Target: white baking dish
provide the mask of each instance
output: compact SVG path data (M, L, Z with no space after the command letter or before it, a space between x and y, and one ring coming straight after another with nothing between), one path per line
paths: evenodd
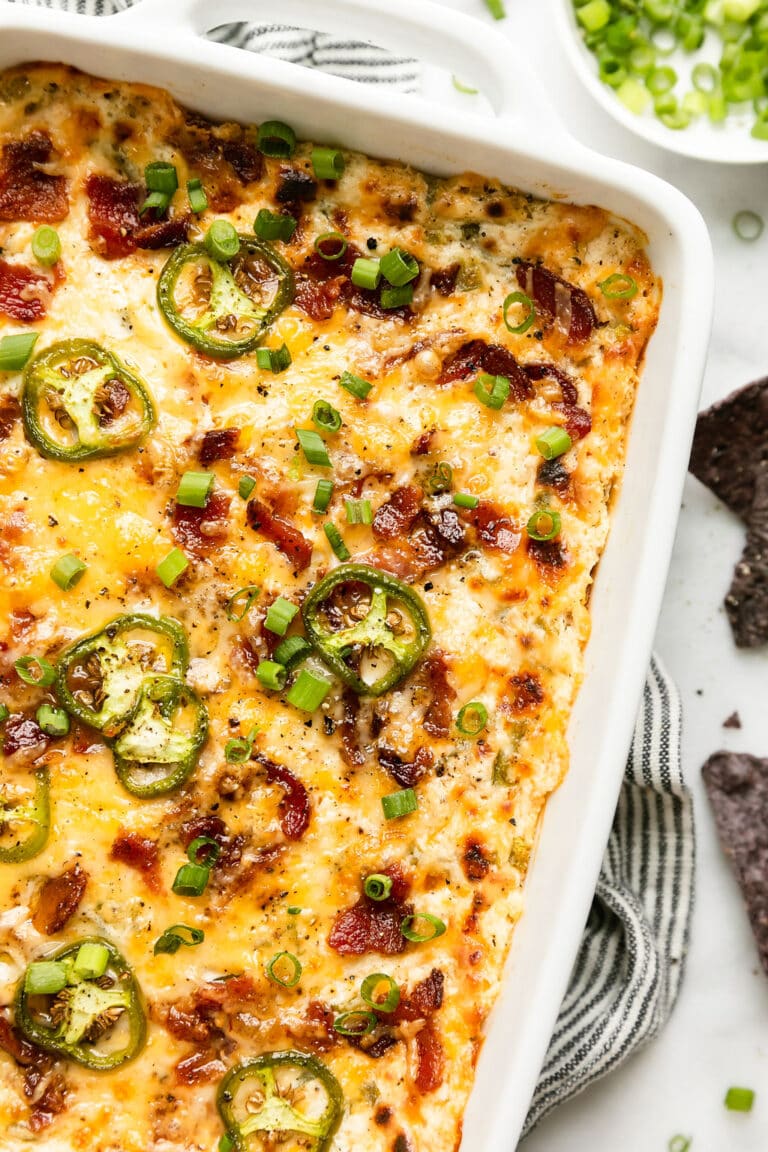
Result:
M513 45L485 26L441 7L402 0L145 0L141 5L110 18L98 19L0 3L0 67L36 59L64 62L107 77L167 86L180 101L211 116L253 120L276 116L293 124L298 134L401 160L444 175L473 168L540 195L598 204L638 223L649 235L651 258L666 287L659 328L650 346L633 422L625 481L593 597L594 628L587 654L587 673L570 728L572 766L567 780L548 807L527 888L527 911L515 935L505 989L491 1020L464 1129L465 1152L510 1152L518 1139L590 905L617 798L652 641L674 535L710 327L713 273L710 240L698 212L678 191L646 173L596 155L566 137ZM201 39L201 33L216 24L243 19L286 22L367 40L439 63L483 89L499 116L487 118L305 70Z

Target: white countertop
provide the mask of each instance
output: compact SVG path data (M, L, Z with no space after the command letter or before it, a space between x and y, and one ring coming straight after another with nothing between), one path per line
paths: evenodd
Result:
M676 681L684 704L683 752L687 781L695 797L698 847L697 894L687 972L677 1007L663 1034L617 1072L547 1118L521 1148L531 1152L666 1152L670 1137L680 1132L693 1138L690 1152L768 1152L768 980L761 970L739 891L719 848L700 778L700 766L711 752L723 748L768 755L768 648L750 653L736 651L721 604L743 544L743 529L710 493L689 476L656 647ZM717 287L714 329L701 406L768 372L768 228L758 243L746 244L735 237L730 223L735 212L748 207L768 218L768 167L728 167L687 160L646 144L618 127L581 86L556 40L548 0L506 0L509 19L495 27L523 45L566 123L577 137L599 150L643 166L678 186L696 203L708 222L715 248ZM750 1116L727 1113L721 1101L730 1085L752 1086L759 1094ZM443 0L452 6L483 17L484 0ZM722 722L737 708L743 729L722 729Z

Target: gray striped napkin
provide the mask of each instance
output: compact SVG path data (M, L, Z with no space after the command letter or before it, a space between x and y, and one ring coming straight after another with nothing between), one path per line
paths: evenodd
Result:
M683 783L680 750L681 707L676 689L656 657L649 670L616 816L584 937L526 1121L526 1135L550 1111L620 1065L632 1053L659 1033L675 1004L684 970L693 897L695 847L692 800ZM408 91L418 91L420 71L416 61L398 58L368 44L345 42L331 36L279 26L259 27L241 23L215 29L210 38L367 83L387 84ZM105 15L130 6L137 0L15 0L94 15Z

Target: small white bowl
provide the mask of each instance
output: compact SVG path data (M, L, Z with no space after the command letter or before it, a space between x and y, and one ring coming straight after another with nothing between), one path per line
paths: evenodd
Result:
M615 120L637 135L654 144L688 157L729 164L768 163L768 141L758 140L749 135L755 114L750 111L730 113L726 122L719 125L712 124L706 116L698 117L687 129L675 130L666 127L651 110L642 114L634 114L620 101L613 90L599 79L597 59L584 43L575 15L573 0L550 0L558 30L569 58L579 77L595 98ZM693 65L704 59L716 64L718 57L717 38L712 33L699 53L687 54L680 51L664 58L663 63L668 63L682 76L688 76Z

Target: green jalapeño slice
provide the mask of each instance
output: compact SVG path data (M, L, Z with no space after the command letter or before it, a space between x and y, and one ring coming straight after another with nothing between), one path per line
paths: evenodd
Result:
M239 252L227 259L216 258L203 243L183 245L176 249L163 268L158 284L158 304L168 324L183 340L197 350L213 358L230 359L244 355L257 347L276 318L292 302L294 286L292 270L283 258L267 244L250 235L239 235Z
M226 1131L225 1141L239 1152L266 1152L277 1144L287 1152L328 1152L342 1115L343 1097L339 1083L327 1067L312 1055L290 1050L264 1054L235 1066L226 1074L218 1090L217 1103Z
M189 778L196 766L199 754L207 735L208 719L205 706L189 686L173 677L158 675L145 678L142 684L138 705L127 725L112 745L116 774L128 792L142 798L151 798L163 795L177 788Z
M54 344L30 362L25 370L22 398L22 414L26 437L39 453L46 458L73 463L117 454L137 447L155 424L156 416L153 402L143 382L128 370L116 356L91 340L71 340Z
M134 1058L143 1046L146 1034L146 1021L139 988L131 969L116 948L104 939L93 937L77 941L29 965L17 988L14 1004L16 1026L27 1040L55 1056L69 1059L93 1071L110 1071Z
M162 673L182 680L186 673L188 661L186 636L180 624L173 619L136 614L128 614L113 619L102 630L80 640L62 654L57 667L57 693L62 704L73 717L113 739L126 725L136 708L145 676Z
M316 585L305 601L302 611L307 637L319 655L341 680L360 695L377 697L394 687L414 668L432 636L425 605L412 589L387 573L366 565L351 563L340 565Z
M41 851L47 842L50 826L50 781L48 768L42 766L34 772L34 791L25 790L21 795L14 786L13 790L7 785L0 788L0 863L19 863L31 859Z

